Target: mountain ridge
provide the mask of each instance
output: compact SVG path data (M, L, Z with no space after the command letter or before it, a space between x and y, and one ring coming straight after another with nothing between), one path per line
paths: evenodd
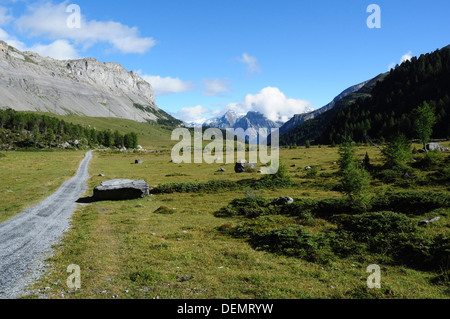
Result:
M321 108L314 111L308 113L298 114L294 115L291 119L282 126L280 128L279 134L281 135L293 129L297 126L308 120L313 119L322 114L335 107L336 103L347 96L361 89L365 85L370 81L366 81L352 86L346 89L333 99L334 100Z
M134 120L140 122L152 121L157 122L161 120L166 121L174 120L171 116L156 106L154 92L152 86L133 71L128 72L119 63L101 62L94 58L85 58L74 60L57 60L47 57L43 57L31 51L20 51L0 40L0 88L1 108L11 108L18 111L33 111L48 112L60 115L76 114L81 116L100 117L114 117Z

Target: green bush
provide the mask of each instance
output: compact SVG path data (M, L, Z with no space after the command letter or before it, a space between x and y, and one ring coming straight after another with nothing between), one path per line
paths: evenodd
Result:
M239 198L234 200L227 206L222 208L217 212L215 214L216 217L222 217L243 216L247 218L252 218L268 214L271 212L268 206L270 202L269 200L262 197L255 196L257 197L253 197Z
M429 151L425 153L424 157L419 160L416 164L415 166L421 169L426 170L431 170L436 168L440 165L443 160L443 158L442 153L438 150L434 150L436 151Z
M252 246L258 249L265 250L274 253L300 258L309 261L323 263L327 263L331 258L330 250L329 246L322 235L313 234L305 231L301 225L288 225L288 226L259 232L255 232L249 241Z
M422 215L435 209L450 207L450 195L444 193L411 191L399 192L395 193L391 192L375 197L372 201L372 210L377 211L390 210L396 212L401 212L407 214L418 214Z
M162 206L160 207L156 210L153 212L156 214L166 214L166 215L170 214L174 214L174 210L169 208L165 206Z

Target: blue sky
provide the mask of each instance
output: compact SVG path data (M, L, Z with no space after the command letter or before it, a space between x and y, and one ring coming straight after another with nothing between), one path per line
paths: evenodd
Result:
M101 61L121 63L127 70L137 71L155 87L156 102L159 107L184 120L199 121L223 114L228 108L238 112L259 111L274 120L286 120L296 113L318 108L326 104L347 87L369 79L410 57L426 53L450 44L450 0L423 1L413 0L402 1L360 0L333 1L329 0L312 1L290 0L269 1L265 0L168 0L88 1L82 0L66 1L0 0L0 39L23 50L27 49L56 58L94 57ZM81 29L68 29L66 20L72 14L65 11L70 4L77 4L81 11ZM370 29L367 25L369 4L377 4L381 10L381 28Z

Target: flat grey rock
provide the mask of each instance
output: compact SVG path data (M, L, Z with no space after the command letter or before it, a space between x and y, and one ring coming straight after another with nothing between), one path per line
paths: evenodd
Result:
M143 180L116 179L114 180L106 181L102 183L94 189L94 200L124 200L142 198L147 197L149 194L150 186Z

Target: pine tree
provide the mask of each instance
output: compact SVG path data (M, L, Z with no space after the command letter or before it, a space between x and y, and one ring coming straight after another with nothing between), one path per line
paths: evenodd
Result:
M426 102L425 102L415 110L414 114L415 122L414 120L415 129L416 133L423 144L425 151L426 149L426 145L430 140L433 131L433 127L436 122L436 115L434 114L435 110Z

